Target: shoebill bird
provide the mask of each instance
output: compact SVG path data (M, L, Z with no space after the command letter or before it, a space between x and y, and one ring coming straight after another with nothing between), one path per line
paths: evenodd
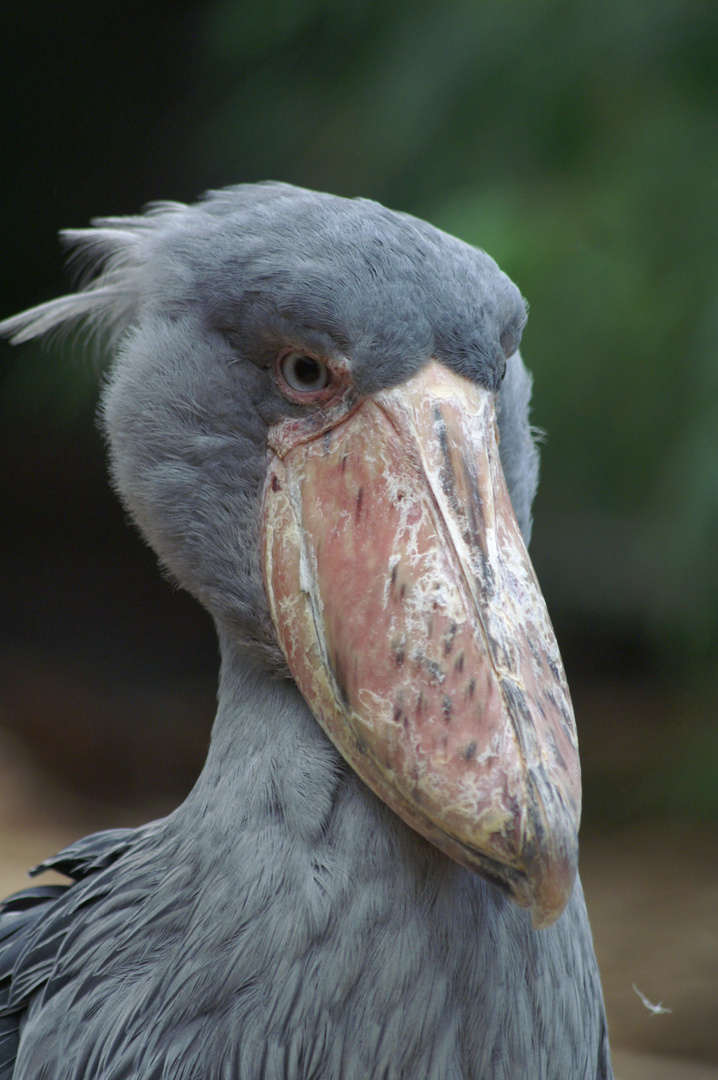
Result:
M18 343L79 321L104 334L114 358L101 405L115 488L166 571L212 613L222 650L218 708L206 765L186 801L164 821L87 837L42 864L66 874L71 884L30 888L6 902L0 921L0 1078L18 1080L592 1080L611 1077L602 993L576 863L581 794L574 718L556 641L527 552L538 458L528 421L530 379L517 352L526 309L518 291L486 254L422 222L374 204L268 183L216 191L196 205L158 204L142 216L106 219L64 236L88 271L82 290L4 321L0 330Z

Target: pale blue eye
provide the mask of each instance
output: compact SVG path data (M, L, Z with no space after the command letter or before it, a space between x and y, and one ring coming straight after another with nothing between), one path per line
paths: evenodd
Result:
M283 358L280 365L281 374L289 387L293 390L300 393L314 393L324 388L329 380L329 372L327 366L322 362L310 356L297 352L292 352Z

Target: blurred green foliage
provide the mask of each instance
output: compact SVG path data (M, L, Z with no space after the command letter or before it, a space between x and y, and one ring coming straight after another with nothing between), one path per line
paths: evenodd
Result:
M56 224L78 225L93 214L133 212L148 198L191 198L207 187L271 177L348 195L362 194L422 216L488 250L519 285L532 306L523 352L535 374L535 423L547 432L534 547L540 577L559 617L593 618L631 627L686 670L712 670L718 654L718 8L714 0L422 0L207 0L203 3L85 3L9 5L7 38L21 43L3 77L13 101L33 117L17 120L3 198L9 214L15 260L3 259L7 297L23 305L57 291L58 256L50 253L48 204L73 216ZM75 420L84 415L93 380L81 363L68 368L29 349L7 368L3 402L13 413Z

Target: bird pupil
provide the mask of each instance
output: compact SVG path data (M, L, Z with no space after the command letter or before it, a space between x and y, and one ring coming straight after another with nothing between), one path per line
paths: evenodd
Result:
M295 360L294 371L295 375L298 381L304 384L311 384L315 382L318 376L318 365L316 361L309 357L302 357Z

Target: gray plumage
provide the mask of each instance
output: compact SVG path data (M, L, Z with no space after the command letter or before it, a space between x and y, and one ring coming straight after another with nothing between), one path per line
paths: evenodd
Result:
M528 540L538 460L528 422L530 379L516 351L526 315L521 295L487 255L417 220L363 200L348 201L275 184L228 188L191 207L165 203L141 217L100 221L95 228L67 234L90 274L84 291L8 320L0 328L21 341L80 319L109 335L115 361L102 397L115 488L165 568L212 613L223 651L218 712L206 765L191 795L171 816L147 827L91 837L51 861L76 881L68 889L22 894L0 919L0 1080L161 1080L309 1080L313 1077L412 1080L598 1080L611 1077L601 990L580 883L556 925L541 931L498 889L458 866L403 824L351 771L323 733L288 674L269 615L259 562L260 510L269 424L303 410L277 392L272 365L281 345L348 359L355 383L364 394L402 383L432 356L500 395L501 457L518 522Z

